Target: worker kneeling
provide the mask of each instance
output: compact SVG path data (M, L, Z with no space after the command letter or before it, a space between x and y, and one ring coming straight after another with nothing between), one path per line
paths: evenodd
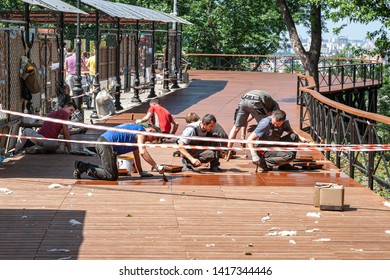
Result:
M294 142L308 142L308 140L301 136L292 129L288 120L286 120L286 113L282 110L275 110L272 115L261 120L250 135L247 140L252 141L258 140L267 141ZM296 157L296 151L271 151L259 152L255 150L255 146L252 142L248 142L248 147L250 150L252 158L252 162L260 167L265 171L269 171L273 169L273 167L277 166L279 170L293 170L297 168L290 164ZM275 148L275 145L271 146Z

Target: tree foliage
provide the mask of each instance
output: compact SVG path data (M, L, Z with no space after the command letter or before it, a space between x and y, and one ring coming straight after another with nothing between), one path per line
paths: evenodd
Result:
M203 53L229 53L252 54L267 54L275 52L279 46L280 38L280 34L284 28L280 15L274 2L269 0L263 1L239 0L200 0L196 1L186 0L180 1L180 14L194 24L185 27L184 40L184 48L186 52Z
M384 57L390 57L390 2L387 0L351 0L347 1L341 0L328 0L330 9L328 13L329 18L336 22L343 19L347 19L352 22L356 22L364 24L368 24L374 21L379 21L381 24L381 28L373 32L368 32L367 37L368 38L375 41L376 50L374 50L374 54L378 54ZM339 28L342 29L343 25Z

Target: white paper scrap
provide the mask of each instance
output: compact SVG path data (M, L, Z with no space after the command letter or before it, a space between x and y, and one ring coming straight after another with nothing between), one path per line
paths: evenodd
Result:
M390 207L390 202L388 201L387 201L383 203L384 205L385 206Z
M385 232L386 234L390 234L390 230L386 230Z
M262 217L261 221L264 222L269 221L270 220L270 216L265 216L263 217Z
M49 189L59 188L63 188L64 186L60 184L56 183L54 183L48 186Z
M289 231L285 230L283 231L275 232L271 232L265 235L270 236L296 236L297 234L297 232L292 230L293 231Z
M166 200L162 198L160 200L161 203L166 202Z
M206 244L206 247L215 247L217 245L213 244Z
M47 252L69 252L69 250L67 249L48 249Z
M5 188L0 188L0 193L2 193L4 195L9 195L13 193L14 192L9 189Z
M311 233L319 231L319 229L315 228L311 229L308 229L304 231L307 233Z
M326 242L332 240L329 238L321 238L319 239L314 240L312 241L319 242Z
M294 240L289 240L289 243L295 245L296 243L296 241Z
M71 224L71 226L77 226L82 225L82 223L74 219L70 219L72 220L69 220L69 224Z
M363 249L359 249L351 248L351 251L359 252L363 252Z
M281 229L278 227L273 227L269 229L267 230L269 231L275 231Z
M319 218L322 216L321 213L317 212L309 212L305 215L308 217L312 217Z

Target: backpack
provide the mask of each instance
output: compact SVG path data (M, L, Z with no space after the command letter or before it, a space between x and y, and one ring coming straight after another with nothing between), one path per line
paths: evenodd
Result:
M40 82L38 69L36 65L31 59L26 56L22 55L20 61L20 78L24 80L26 86L32 95L33 94L40 93L42 90L41 82Z

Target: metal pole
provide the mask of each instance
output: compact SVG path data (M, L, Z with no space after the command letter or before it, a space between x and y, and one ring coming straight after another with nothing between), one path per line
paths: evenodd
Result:
M135 67L134 86L133 88L134 92L134 94L130 102L141 103L141 101L139 97L139 87L140 83L139 76L139 49L138 51L139 45L139 20L137 20L136 23L136 28L135 45L135 49L134 53L135 57L134 56Z
M121 88L120 69L120 46L121 42L120 25L120 20L121 19L117 18L117 36L116 55L116 75L115 94L115 107L118 111L123 109L120 102Z
M79 116L78 120L81 122L84 122L84 112L82 108L82 98L83 90L81 84L81 49L80 28L80 15L78 12L77 17L77 23L76 44L76 77L74 86L73 91L74 95L76 96L75 101L79 111ZM80 0L77 0L77 8L80 9Z
M60 68L59 75L59 85L64 86L64 59L65 61L64 54L64 46L65 48L64 39L64 14L62 11L60 14L60 48L59 52L60 56L59 61L59 70Z
M25 37L26 35L25 42L27 49L26 57L30 58L30 50L32 46L30 42L30 17L29 4L25 2L25 12L26 28ZM28 111L31 115L33 112L32 103L31 99L27 101L25 109L26 107ZM10 63L10 38L9 34L10 34L8 30L8 63L9 61L8 65L12 65ZM10 67L8 67L9 76L9 81L8 85L9 89L8 93L10 94L11 92L11 80ZM9 100L11 100L10 97L9 95Z
M174 55L175 62L174 65L175 69L174 70L174 74L173 85L170 87L174 89L179 88L180 88L178 85L178 76L179 70L178 70L180 66L180 62L178 59L178 23L176 22L173 23L173 28L175 31L175 36ZM178 0L174 0L173 14L176 16L178 15Z
M167 29L166 42L166 46L164 55L165 59L164 63L163 80L163 91L168 92L169 90L169 57L168 59L169 51L169 25L167 22Z
M100 91L99 70L99 63L100 53L99 46L100 48L99 19L99 10L96 10L95 26L96 30L95 39L95 77L93 83L94 107L92 113L89 118L98 118L96 100L97 95Z
M152 39L151 37L152 50L150 56L151 54L151 76L150 80L152 87L149 94L147 98L152 98L156 97L155 90L156 79L155 68L155 42L156 44L155 35L155 22L152 22Z

